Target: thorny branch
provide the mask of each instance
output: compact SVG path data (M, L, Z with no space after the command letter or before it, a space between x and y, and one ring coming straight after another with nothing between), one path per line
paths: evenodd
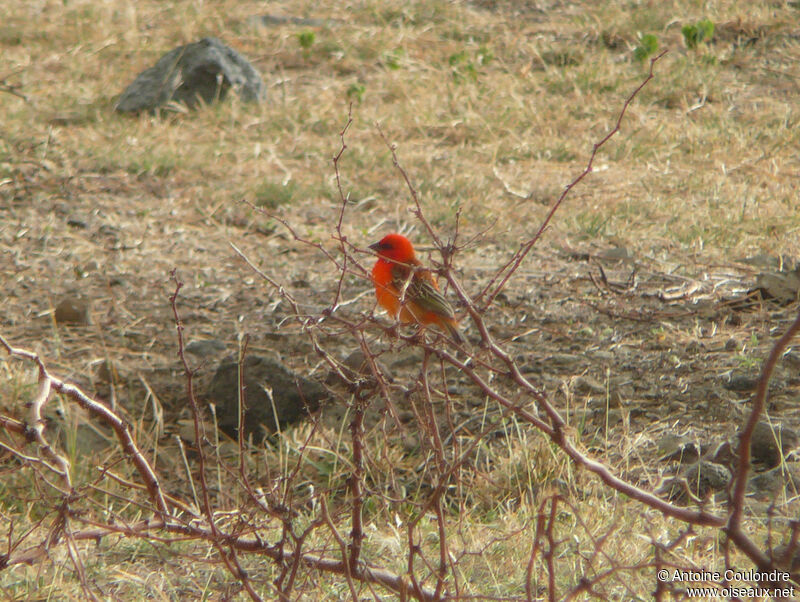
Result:
M752 434L765 408L769 381L775 368L785 349L800 330L800 312L787 330L774 344L764 364L757 386L750 415L739 436L739 445L737 453L738 464L736 469L729 515L724 530L730 539L763 571L768 571L774 568L775 562L762 551L743 531L741 523L745 505L745 498L750 465Z
M130 457L143 479L151 498L160 514L167 516L169 512L167 504L162 493L158 477L134 441L128 423L100 402L92 399L76 386L66 383L50 374L46 369L44 364L37 354L24 349L12 347L4 337L0 336L0 343L6 350L12 356L34 362L39 370L40 396L43 389L42 382L47 382L48 393L51 388L71 399L101 422L111 427L114 431L123 449Z
M477 298L484 298L481 310L484 311L490 307L496 297L502 290L528 254L547 228L552 218L558 210L569 193L578 184L592 171L594 160L599 150L620 130L623 119L629 106L637 95L654 77L654 69L656 62L668 52L665 50L650 60L650 68L647 76L633 91L625 101L613 129L604 137L593 145L591 154L584 170L567 185L549 211L536 233L527 241L521 244L520 248L496 273ZM494 283L504 274L498 284ZM494 285L494 290L489 291Z
M0 568L41 561L52 547L63 542L86 592L88 587L78 542L114 537L136 538L166 545L193 539L211 548L239 587L255 600L262 599L261 586L244 563L250 555L270 560L276 571L271 587L281 600L290 600L305 572L341 575L353 600L363 597L362 588L382 587L402 599L435 600L469 598L458 563L468 554L450 529L452 490L465 491L462 474L468 471L477 450L488 444L490 426L458 438L452 419L453 401L448 392L446 379L452 369L465 377L484 401L494 401L506 416L541 433L574 464L597 476L608 488L683 524L680 534L668 545L654 545L655 560L631 564L616 563L604 550L616 527L598 535L579 520L594 549L585 561L590 565L601 559L612 567L578 580L566 594L567 600L585 594L601 597L600 585L618 572L669 566L665 557L700 525L720 530L763 571L773 569L788 558L772 558L744 532L743 515L753 429L765 406L768 382L782 352L800 329L800 315L774 346L765 363L749 419L741 435L732 499L727 516L674 504L617 476L612 469L583 450L544 390L526 378L508 348L495 338L487 311L545 231L569 192L590 173L598 151L620 128L627 109L640 90L654 77L652 69L663 53L651 60L649 74L625 101L613 129L594 146L586 167L563 191L536 232L499 268L485 288L473 297L453 275L452 264L456 252L475 239L458 246L459 230L446 244L427 219L415 186L381 127L377 127L414 201L414 213L442 255L440 270L461 302L479 336L479 347L447 347L441 335L406 335L369 313L351 312L343 296L347 276L356 276L369 285L369 272L357 258L368 252L349 241L345 233L348 196L344 193L340 168L353 118L351 104L333 163L339 200L332 250L324 243L304 239L286 219L270 215L285 227L296 242L317 249L338 273L338 281L329 304L323 311L306 311L290 291L231 243L234 250L288 305L291 315L324 363L349 386L349 397L338 398L351 411L349 456L336 456L346 464L346 495L336 498L335 485L296 501L295 490L302 481L302 467L320 423L298 444L296 464L255 487L245 459L251 451L240 436L237 465L230 467L213 454L193 387L194 374L184 355L183 325L176 305L182 285L173 271L174 291L170 299L192 417L201 509L197 511L178 495L165 495L155 466L139 448L124 417L49 372L36 353L13 347L0 336L0 343L12 357L34 363L38 369L38 391L28 406L25 422L0 415L0 429L38 445L36 455L2 442L20 463L57 474L62 484L54 487L64 498L46 542L22 548L19 538L0 559ZM135 476L125 477L102 466L98 480L78 492L71 478L69 462L46 439L42 410L54 390L112 428ZM365 415L379 399L400 429L404 428L392 401L400 392L419 404L421 446L429 451L417 496L393 492L394 476L378 475L376 442L367 436ZM567 544L557 533L560 512L579 513L559 495L547 495L539 504L523 585L527 599L558 599L560 549ZM120 486L139 513L135 521L113 513L107 521L69 515L69 500L90 490L101 490L103 478ZM404 544L405 571L397 573L364 560L383 557L370 550L371 502L384 503ZM390 349L417 347L423 354L420 373L406 388L390 383L379 364L382 340L371 336L373 332L388 338ZM232 512L219 506L206 475L213 457L219 471L231 476L248 503ZM356 374L324 346L329 336L351 338L364 357L361 373ZM84 530L64 529L67 519L85 526ZM800 528L794 523L790 545L795 546ZM244 411L239 412L239 433L243 433ZM244 400L244 380L240 371L239 389ZM435 379L430 375L431 364L439 366ZM660 583L655 593L658 598L665 592ZM343 527L349 517L350 533ZM432 535L436 545L426 545ZM440 430L450 428L447 438Z

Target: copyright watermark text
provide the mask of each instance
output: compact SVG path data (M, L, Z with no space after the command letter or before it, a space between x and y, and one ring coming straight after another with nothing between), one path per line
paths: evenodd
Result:
M795 594L795 587L789 582L790 576L789 572L775 570L768 572L762 572L754 569L743 571L729 569L722 572L703 570L696 570L662 569L657 572L657 579L662 582L683 583L687 584L686 591L687 597L709 597L713 598L748 597L793 598ZM732 585L731 582L745 582L765 584L769 584L769 587L757 585L751 586L744 586ZM696 587L692 584L718 584L713 587Z

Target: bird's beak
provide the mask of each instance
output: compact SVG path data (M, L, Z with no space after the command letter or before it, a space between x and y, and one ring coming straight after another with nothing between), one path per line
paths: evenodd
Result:
M368 248L376 252L377 252L381 249L379 241L368 246Z

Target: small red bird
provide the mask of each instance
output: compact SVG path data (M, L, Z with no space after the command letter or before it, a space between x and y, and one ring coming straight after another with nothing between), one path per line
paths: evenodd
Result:
M440 291L436 280L429 269L423 267L421 262L417 259L412 243L405 237L399 234L393 233L385 236L378 242L368 247L377 252L378 258L372 270L372 278L378 303L393 317L404 323L414 323L424 326L433 324L447 331L458 344L464 341L458 329L453 308Z

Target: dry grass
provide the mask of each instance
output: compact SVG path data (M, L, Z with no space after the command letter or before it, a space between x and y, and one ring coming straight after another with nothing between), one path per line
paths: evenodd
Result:
M233 350L241 332L252 334L251 352L272 353L307 376L324 377L324 368L278 298L231 252L230 240L303 300L303 309L314 314L327 304L337 284L328 264L242 200L276 211L303 236L332 247L330 236L339 205L332 164L351 100L354 118L340 170L350 203L342 232L362 248L389 230L402 230L425 246L424 231L413 216L408 192L374 124L379 121L419 191L426 217L446 238L458 220L463 239L483 233L456 257L457 274L477 292L520 241L532 236L563 187L584 167L592 145L612 127L624 99L644 79L647 64L632 59L640 34L653 33L669 53L657 64L656 77L633 103L619 136L603 149L589 178L573 192L491 316L493 327L566 413L584 445L619 473L655 489L666 467L654 460L659 437L678 430L708 441L732 435L748 401L720 387L725 374L753 371L791 315L785 307L733 314L714 304L750 288L759 269L735 261L752 255L800 257L798 88L800 48L797 3L704 2L630 3L488 1L340 2L130 2L88 0L72 2L11 2L0 8L0 46L3 56L0 138L0 334L38 351L53 371L124 405L135 423L137 439L167 475L174 495L193 496L171 426L186 417L168 294L173 266L187 283L181 299L189 337L221 339ZM457 407L496 423L496 435L461 472L461 489L448 493L448 538L460 555L455 573L464 594L521 598L539 507L551 492L562 493L557 523L559 592L575 586L578 575L653 562L654 542L665 544L678 536L681 526L615 495L567 462L556 449L473 393L461 390ZM168 50L206 35L216 35L251 59L263 74L269 97L260 107L230 101L186 114L126 117L113 113L114 99L134 76ZM208 549L191 542L120 539L76 544L90 581L106 599L218 599L242 595ZM392 496L425 497L429 447L408 451L380 421L370 433L370 482L397 487L366 507L365 559L403 573L410 507L386 501ZM80 523L112 503L114 515L135 521L141 512L106 481L94 489L98 463L126 469L119 449L96 442L82 449L95 428L64 401L65 416L52 417L85 494L77 511ZM0 515L34 540L50 527L58 496L9 461L0 468ZM313 435L295 484L302 499L311 485L341 502L351 451L346 431L328 423ZM14 599L81 599L83 590L62 546L46 563L1 571L0 585ZM282 434L264 454L247 457L254 480L292 471L311 429L303 424ZM604 263L609 279L623 282L636 265L640 289L627 297L603 296L587 279L596 267L577 258L619 248L629 251L626 263ZM718 533L699 529L672 552L675 565L712 569L725 566ZM655 587L652 569L638 568L608 576L601 591L609 599L648 599ZM0 414L21 415L35 377L4 357ZM296 599L340 599L350 595L344 579L309 571L297 585ZM77 294L91 299L92 325L66 328L51 317L59 298ZM770 408L773 417L798 426L790 366ZM714 43L686 50L680 26L706 17L717 25ZM331 20L323 27L252 25L250 17L276 12ZM245 568L269 599L276 568L255 556ZM656 293L697 282L700 304L658 302ZM364 278L345 279L353 311L370 311ZM214 475L219 508L235 508L241 501L222 475ZM417 535L424 552L436 558L436 523L422 520ZM754 507L751 528L765 541L764 506ZM320 552L336 550L331 535L309 544ZM316 36L306 51L297 38L307 30ZM391 367L403 380L414 376L401 362ZM606 404L617 408L619 421L606 422ZM98 367L111 362L112 377L99 376ZM310 521L318 508L309 506L300 515ZM792 516L790 498L780 511ZM277 536L265 523L264 539Z

